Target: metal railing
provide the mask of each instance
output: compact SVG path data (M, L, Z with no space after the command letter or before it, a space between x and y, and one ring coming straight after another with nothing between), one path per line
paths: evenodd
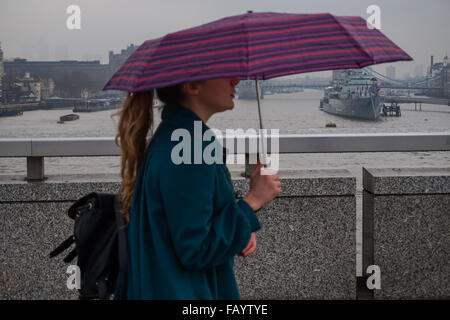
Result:
M264 150L269 154L276 150L281 154L290 153L319 153L402 152L425 151L450 151L450 131L446 132L423 133L355 134L314 134L302 135L298 134L274 136L266 135L267 145ZM27 180L44 180L44 157L81 157L104 156L120 156L120 148L116 145L113 137L100 137L96 138L0 138L0 157L27 157ZM252 153L256 151L251 147L257 136L247 135L241 136L224 137L223 146L234 146L230 153ZM278 149L274 143L272 139L277 139Z

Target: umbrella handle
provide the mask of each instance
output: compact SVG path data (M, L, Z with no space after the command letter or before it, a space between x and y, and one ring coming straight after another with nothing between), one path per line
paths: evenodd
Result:
M261 148L264 164L263 163L265 169L266 168L268 167L266 160L266 155L264 147L264 138L263 127L261 111L259 95L258 80L256 75L255 80L255 84L257 101L259 118L260 130L260 136Z

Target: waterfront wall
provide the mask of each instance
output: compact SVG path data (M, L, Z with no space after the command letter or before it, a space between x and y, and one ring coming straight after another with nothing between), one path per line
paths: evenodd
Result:
M374 290L372 294L375 299L450 299L450 168L421 168L381 169L365 168L363 173L363 273L369 265L376 265L380 266L381 278L380 289Z
M355 179L345 170L321 170L317 171L304 171L280 172L280 179L283 185L282 193L269 205L258 212L263 229L257 233L257 251L247 258L237 257L235 262L236 276L243 299L356 299L355 202ZM66 288L68 264L62 262L63 255L49 260L48 253L72 233L72 221L66 216L66 211L74 201L89 192L118 192L119 178L108 175L49 176L44 182L24 182L23 178L0 176L0 224L2 241L0 247L0 299L77 299L77 293ZM233 172L233 181L238 197L244 196L248 189L247 181Z
M257 249L254 254L246 258L237 258L235 266L237 280L240 286L242 299L356 299L356 203L355 199L356 179L346 170L311 170L309 171L294 171L281 174L282 192L278 198L258 213L263 228L257 233ZM242 192L247 187L245 181L238 179L236 189Z
M118 192L119 188L118 179L107 175L85 176L50 176L44 182L26 182L21 178L0 176L0 222L2 240L0 246L0 299L77 299L78 295L66 287L68 275L66 272L68 265L61 260L70 250L53 259L49 259L49 253L73 233L73 221L67 215L67 210L75 200L92 191L103 192ZM71 264L77 264L75 259Z
M236 276L243 299L431 299L450 299L450 168L412 168L408 169L363 169L363 276L368 266L377 264L381 272L381 287L371 291L364 288L366 279L356 279L356 219L355 190L356 180L347 170L311 170L280 172L282 192L273 202L257 213L263 227L257 234L257 250L249 258L237 257L235 261ZM49 252L72 233L72 223L65 212L75 200L92 191L103 192L118 192L120 177L108 175L68 175L63 176L49 176L44 182L25 182L23 177L0 176L0 299L77 299L77 293L66 288L68 264L62 262L63 255L53 259L48 258ZM248 189L247 181L238 174L232 173L237 198L243 197Z

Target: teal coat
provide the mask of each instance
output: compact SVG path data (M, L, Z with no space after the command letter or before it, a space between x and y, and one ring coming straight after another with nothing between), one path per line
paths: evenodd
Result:
M243 200L236 201L234 188L226 164L183 164L175 165L171 159L172 148L182 141L171 141L172 131L178 128L183 128L190 132L192 149L191 156L192 163L194 159L194 121L202 121L196 114L179 105L168 105L162 115L162 121L156 131L141 165L135 185L128 232L129 248L129 263L127 299L241 299L234 274L234 257L247 246L252 232L259 230L260 225L255 213L249 205ZM201 122L202 133L209 128L205 123ZM202 150L211 142L202 142Z

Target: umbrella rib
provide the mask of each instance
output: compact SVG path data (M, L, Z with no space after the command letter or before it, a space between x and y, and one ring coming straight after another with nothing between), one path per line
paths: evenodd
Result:
M249 63L249 34L248 27L245 21L245 19L243 23L244 29L245 34L246 32L246 40L247 38L246 45L247 48L246 53L246 59L245 63L246 69L245 71L248 75Z
M370 59L370 60L373 64L374 60L373 57L368 54L363 48L360 44L349 32L334 15L330 14L330 15L342 29L349 38L351 42L355 44L355 45L359 50L361 52ZM359 62L355 62L359 65L361 64Z

